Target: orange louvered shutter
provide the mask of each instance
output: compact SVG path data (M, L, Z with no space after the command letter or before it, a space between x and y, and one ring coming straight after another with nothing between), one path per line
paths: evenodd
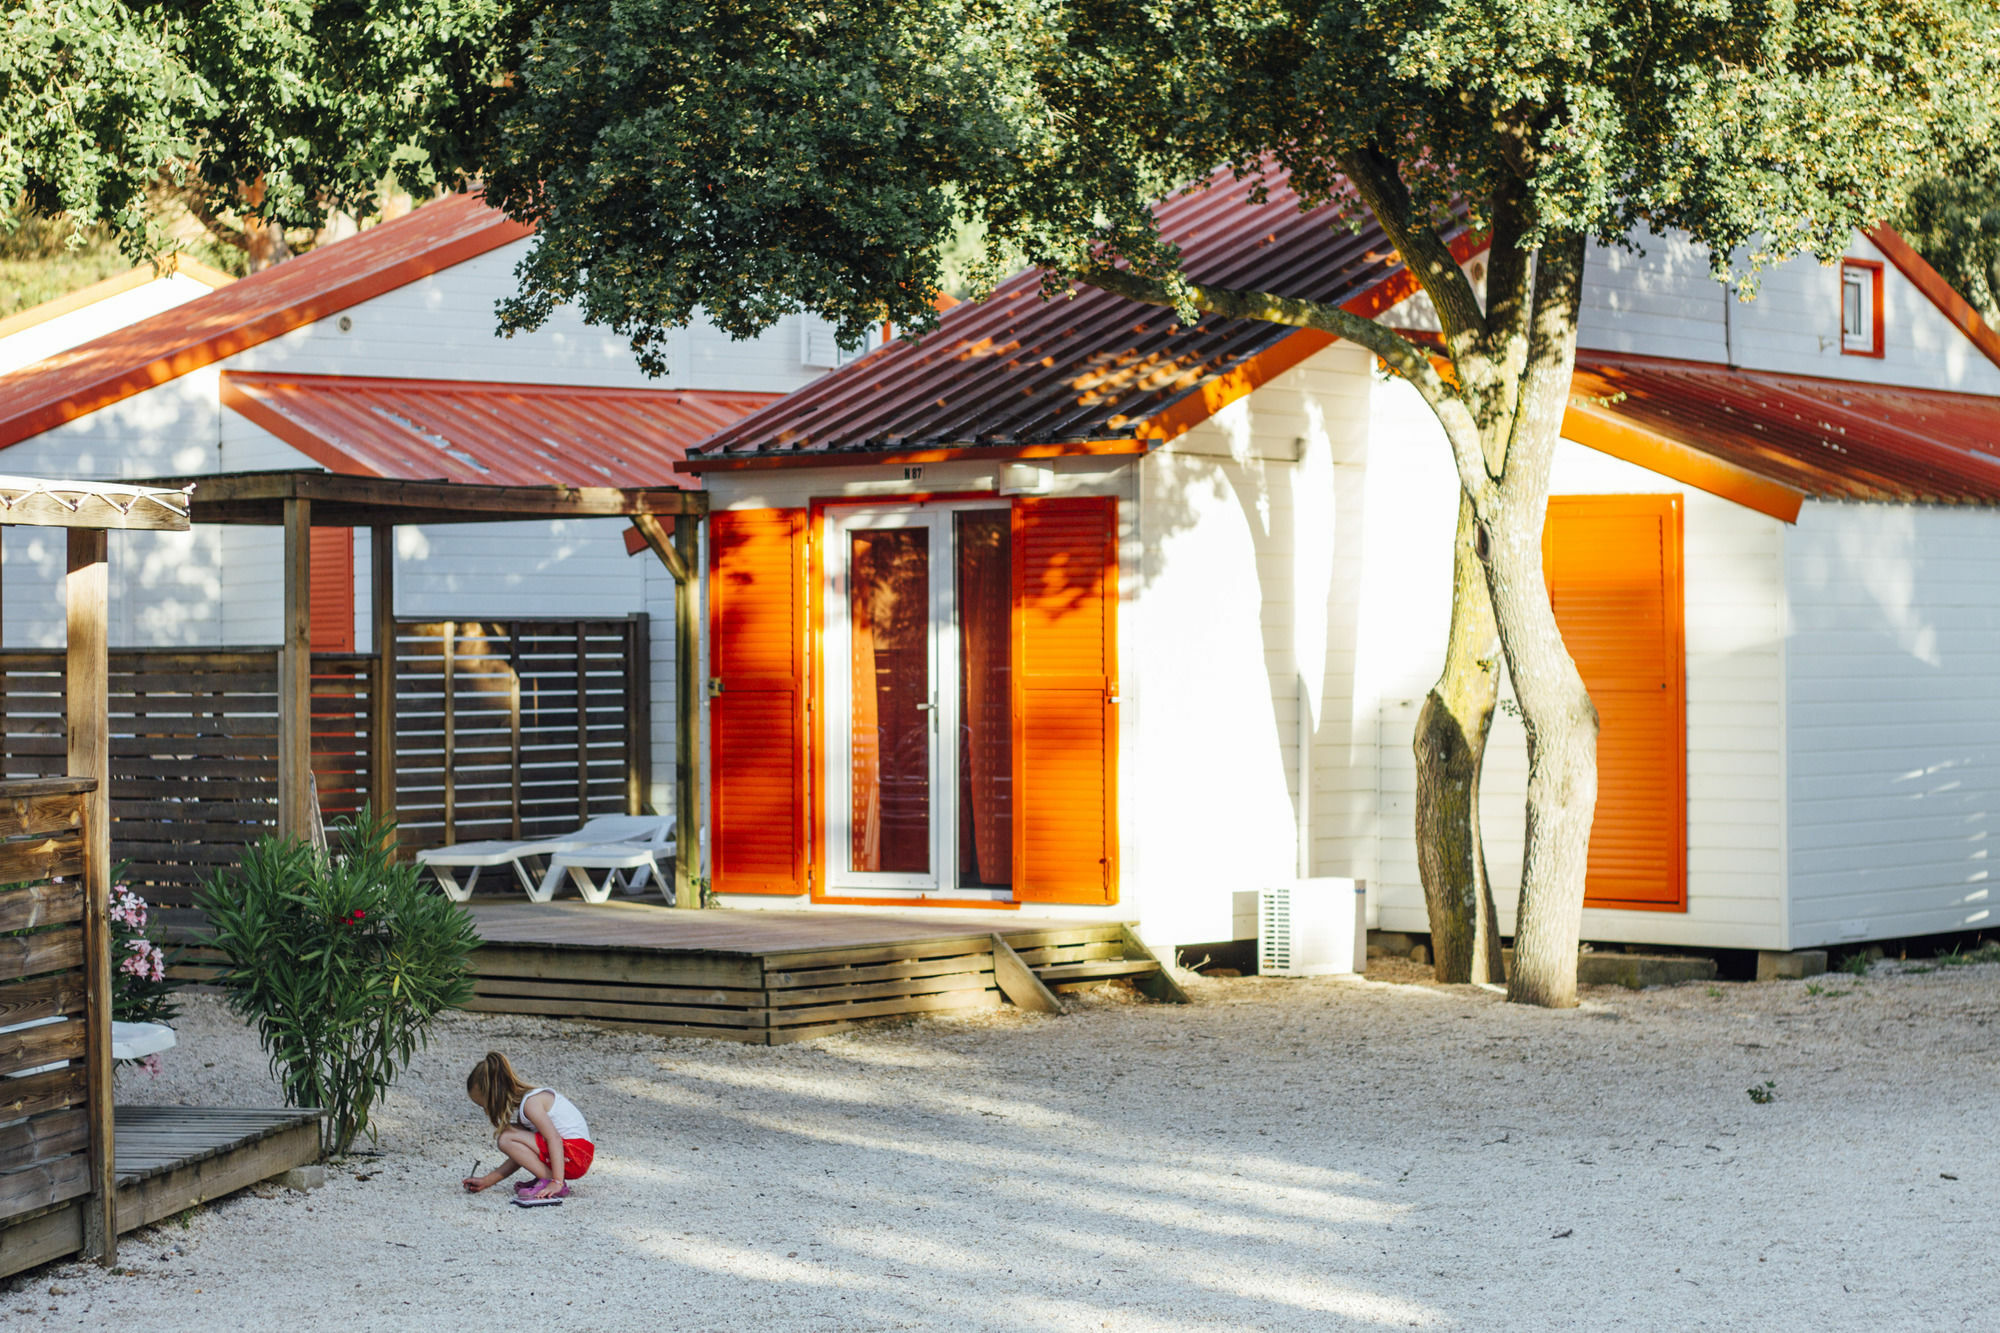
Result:
M1016 898L1022 901L1097 904L1117 901L1116 722L1117 503L1113 498L1018 500L1013 511L1015 670L1014 747L1014 864Z
M1552 496L1544 540L1545 571L1558 624L1600 715L1598 751L1599 794L1590 842L1585 903L1593 907L1686 910L1685 679L1681 496L1672 495Z
M804 510L717 511L710 518L709 631L710 673L720 690L711 697L711 884L718 893L802 893L806 891L805 581L803 556L807 522Z
M352 528L312 527L310 534L310 576L311 652L350 653L355 650L355 576Z

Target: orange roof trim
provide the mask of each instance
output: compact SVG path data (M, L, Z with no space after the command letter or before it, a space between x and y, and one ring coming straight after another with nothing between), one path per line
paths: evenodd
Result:
M2000 335L1983 318L1897 231L1885 225L1867 232L1868 238L1913 286L1932 302L1949 321L1991 361L2000 366Z
M433 202L407 215L221 287L195 300L0 377L0 449L9 446L296 329L529 235L532 230L463 193Z

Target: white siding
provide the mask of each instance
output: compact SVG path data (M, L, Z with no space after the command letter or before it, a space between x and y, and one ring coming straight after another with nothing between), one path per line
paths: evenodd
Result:
M1375 739L1372 715L1357 719L1355 669L1361 586L1363 490L1370 359L1350 347L1332 348L1235 404L1140 464L1141 605L1137 641L1125 646L1128 689L1135 678L1146 722L1127 754L1129 833L1149 849L1143 877L1131 883L1145 936L1155 946L1224 940L1234 937L1233 894L1291 880L1299 872L1300 708L1310 745L1308 868L1318 874L1364 874L1373 852Z
M1789 642L1792 948L1992 927L1992 843L2000 826L2000 666L2000 527L1992 511L1807 503L1787 549L1792 623Z
M1559 450L1553 493L1680 493L1684 495L1688 738L1688 909L1685 913L1592 909L1584 913L1583 938L1684 946L1782 948L1784 867L1782 526L1778 521L1565 441ZM1369 612L1363 631L1372 661L1367 673L1380 691L1382 852L1376 882L1383 928L1419 931L1428 929L1415 859L1413 734L1417 711L1441 668L1448 619L1456 486L1441 434L1414 393L1400 383L1378 385L1370 481ZM1524 737L1518 720L1502 711L1495 719L1482 786L1482 824L1503 930L1511 932L1519 882L1526 765Z
M670 335L667 377L651 380L637 369L628 342L607 329L590 327L573 308L558 311L536 332L505 339L497 334L496 303L516 292L513 270L531 243L524 239L436 273L233 356L223 364L237 370L659 388L671 387L786 392L824 373L802 363L803 338L795 315L752 342L735 342L704 321Z
M1667 237L1641 233L1635 250L1591 246L1578 337L1582 347L1735 365L1747 369L2000 395L2000 372L1865 238L1856 236L1846 255L1883 264L1885 355L1880 358L1843 354L1839 334L1840 270L1804 255L1761 274L1757 297L1747 303L1729 296L1709 275L1707 254L1678 234Z

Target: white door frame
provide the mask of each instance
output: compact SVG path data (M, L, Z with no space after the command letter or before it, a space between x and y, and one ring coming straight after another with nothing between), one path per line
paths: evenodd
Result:
M959 741L959 640L956 595L957 554L952 514L970 510L1008 510L1010 501L998 499L846 505L825 510L824 617L822 644L826 716L826 858L829 894L860 890L875 896L1013 901L1012 888L960 889L957 882ZM923 528L929 531L931 708L932 734L930 783L931 873L920 875L852 871L851 641L849 632L848 581L849 536L853 531Z

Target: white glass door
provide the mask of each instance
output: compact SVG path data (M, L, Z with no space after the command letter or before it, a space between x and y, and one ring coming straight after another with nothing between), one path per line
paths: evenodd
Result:
M1011 897L1010 578L1007 512L1005 506L952 504L844 511L829 519L825 639L828 760L827 810L829 889L907 896Z

